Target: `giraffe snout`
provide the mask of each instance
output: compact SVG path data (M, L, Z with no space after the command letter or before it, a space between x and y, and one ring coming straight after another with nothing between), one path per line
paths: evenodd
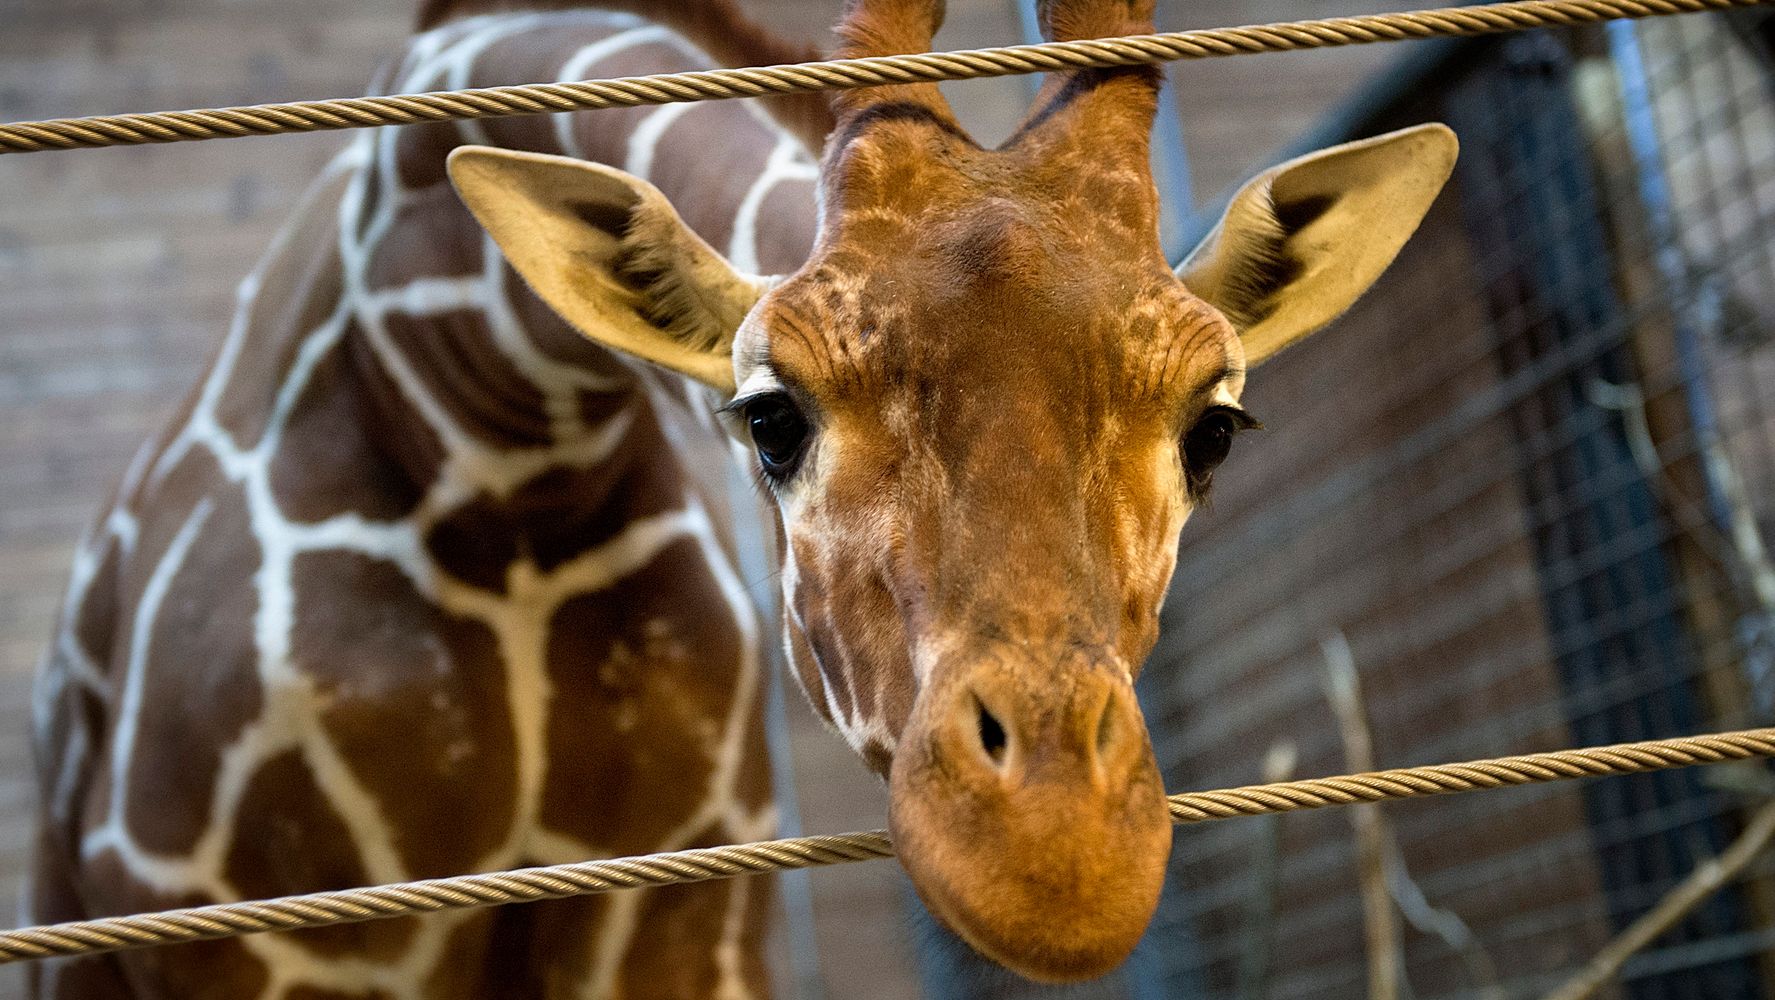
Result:
M1131 772L1142 768L1145 745L1144 724L1130 687L1118 678L1088 674L1072 682L1072 690L1052 704L990 673L963 688L951 700L946 722L933 734L935 754L948 759L951 768L986 767L1008 791L1049 782L1085 782L1095 785L1125 783Z
M921 693L891 769L890 821L902 861L931 912L984 955L1032 979L1072 982L1106 973L1128 956L1156 908L1172 831L1152 749L1126 672L1109 663L1073 663L1056 668L991 661L940 672Z

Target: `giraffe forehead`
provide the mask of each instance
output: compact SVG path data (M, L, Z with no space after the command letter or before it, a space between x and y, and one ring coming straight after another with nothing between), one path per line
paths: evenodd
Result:
M1237 337L1222 314L1184 289L1161 265L1128 276L1103 272L1055 275L1031 270L1029 258L1047 259L1051 249L1001 218L984 217L936 240L939 253L921 261L915 250L866 260L859 254L836 254L806 276L779 288L756 315L745 353L813 394L876 407L896 397L951 403L990 399L1004 391L1095 399L1105 407L1116 397L1138 405L1165 403L1243 365Z
M840 241L869 240L885 223L899 225L911 236L940 234L953 229L958 220L1005 219L1014 211L1024 227L1041 231L1058 246L1077 252L1103 252L1107 243L1129 243L1115 252L1126 255L1130 249L1157 254L1157 191L1145 161L1132 162L1109 151L1076 144L1033 142L991 151L932 128L879 128L839 146L827 161L824 179L828 227Z

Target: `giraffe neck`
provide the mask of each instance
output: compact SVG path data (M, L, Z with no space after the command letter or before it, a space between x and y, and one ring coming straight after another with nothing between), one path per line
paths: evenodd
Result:
M455 18L513 10L545 11L590 6L641 16L673 30L713 57L717 64L732 67L762 66L813 60L822 55L817 48L778 37L748 16L735 0L601 0L589 5L580 0L424 0L418 22L422 29L432 29ZM817 151L834 124L827 96L817 92L759 99L783 126L800 137L810 150Z
M156 910L192 898L223 900L761 837L773 824L759 725L759 628L723 536L722 483L701 487L693 473L727 466L706 402L676 378L624 364L565 327L517 281L449 188L442 169L450 148L467 141L594 158L652 179L710 243L756 274L792 270L806 257L814 229L813 169L798 143L759 111L732 103L364 132L334 161L242 289L230 333L173 429L146 450L77 563L59 636L40 683L37 729L56 875L70 884L53 913ZM472 18L417 37L384 89L435 89L703 68L707 60L672 32L625 14L564 12ZM457 935L487 932L468 918L451 917L316 944L255 937L227 954L232 995L282 999L318 982L352 994L415 1000L453 957ZM584 942L569 959L587 997L623 991L643 899L617 898L561 939ZM759 894L735 889L707 929L722 996L745 996L744 938ZM202 961L161 967L167 983L211 981L225 972ZM320 865L310 872L257 861L259 850ZM587 799L589 789L633 789L641 803ZM447 838L432 827L447 809L462 812Z
M352 320L345 331L370 418L407 476L448 506L478 491L505 498L529 486L545 490L572 486L585 504L600 504L615 486L607 477L599 490L556 476L535 487L551 470L633 460L631 445L651 435L634 423L657 421L668 442L683 446L686 436L717 437L702 391L634 367L573 332L531 296L459 202L444 178L443 161L452 147L469 142L577 156L614 165L655 183L699 233L745 272L783 273L799 265L813 244L815 168L798 141L756 108L726 103L414 127L362 137L354 154L362 160L344 197L340 220L342 272ZM595 12L493 15L456 22L418 37L389 85L394 91L489 86L526 78L568 79L707 67L709 59L671 29L624 13ZM539 499L538 517L551 516L564 498Z

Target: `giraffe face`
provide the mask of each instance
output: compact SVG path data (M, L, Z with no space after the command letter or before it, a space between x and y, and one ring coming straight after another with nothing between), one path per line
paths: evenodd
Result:
M936 914L988 956L1043 979L1072 979L1101 972L1121 959L1150 918L1171 835L1160 778L1131 685L1153 642L1182 524L1202 498L1235 433L1252 422L1239 407L1245 360L1236 331L1218 309L1191 294L1164 261L1156 237L1156 195L1143 170L1093 167L1039 145L989 152L916 115L879 122L827 154L826 225L814 260L761 299L734 341L735 395L727 410L780 514L786 639L797 674L815 705L891 786L893 827L904 860Z

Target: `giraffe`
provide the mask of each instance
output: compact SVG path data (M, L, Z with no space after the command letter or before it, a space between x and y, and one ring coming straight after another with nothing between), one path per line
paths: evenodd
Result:
M445 155L470 141L598 160L655 182L703 237L751 274L793 271L810 251L815 220L813 147L831 124L823 97L754 106L732 103L361 132L332 162L247 279L221 348L169 428L143 448L75 559L63 613L37 682L35 733L42 804L26 924L757 839L775 829L760 706L761 628L736 569L723 447L706 390L624 361L573 332L527 291L446 183ZM31 995L42 1000L261 1000L766 996L760 937L771 894L768 879L735 882L48 963L32 971ZM800 54L762 34L727 4L683 1L614 9L495 10L438 2L375 89L396 92L786 61Z
M720 412L776 516L785 648L809 701L888 784L890 829L901 861L930 912L983 955L1034 980L1073 981L1101 975L1127 957L1156 907L1172 835L1159 774L1131 685L1153 643L1183 521L1202 502L1237 433L1257 424L1239 405L1248 370L1334 319L1381 275L1450 176L1458 145L1447 127L1429 124L1311 154L1262 173L1234 196L1219 226L1175 272L1161 254L1149 145L1159 79L1152 68L1060 72L1047 80L1024 124L995 150L974 142L933 84L892 85L840 92L820 168L820 224L811 256L791 274L762 286L695 237L655 187L607 166L527 152L465 146L448 161L457 191L533 289L580 332L602 345L702 383L728 399ZM839 29L841 58L927 51L945 13L942 0L852 0ZM1049 40L1152 32L1154 0L1041 0L1038 17Z
M1037 979L1080 979L1119 962L1150 914L1169 831L1130 679L1151 637L1177 534L1239 426L1244 369L1333 318L1387 265L1448 173L1453 138L1424 128L1304 158L1259 177L1178 279L1159 261L1145 135L1153 110L1150 72L1074 73L1051 82L1026 127L998 153L975 147L929 86L842 95L822 168L801 151L834 123L810 102L682 106L590 116L407 127L359 137L331 166L252 277L216 360L168 432L143 450L76 560L62 624L40 677L36 742L45 796L29 922L752 838L772 826L757 710L760 628L734 573L721 492L705 460L726 420L774 501L783 557L784 639L809 700L889 784L896 837L922 897L985 954ZM738 882L51 963L32 985L40 998L761 996L764 884ZM621 4L647 12L480 10L440 1L382 88L411 90L685 69L768 50L727 5ZM939 3L862 0L842 25L847 55L928 47ZM1077 2L1044 7L1051 38L1150 27L1151 4ZM481 236L445 183L445 162L462 197L505 253Z

